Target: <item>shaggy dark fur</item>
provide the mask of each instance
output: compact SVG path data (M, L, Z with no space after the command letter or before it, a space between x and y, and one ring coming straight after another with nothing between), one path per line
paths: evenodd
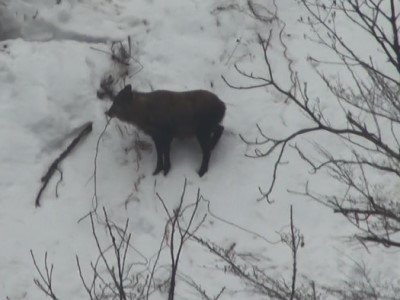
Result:
M158 174L162 169L165 175L170 171L170 146L173 138L185 138L195 136L200 144L203 156L201 165L198 172L201 177L207 172L211 151L216 145L222 134L224 127L220 124L224 117L226 108L224 103L213 93L203 90L198 90L182 92L177 92L162 90L147 93L133 92L130 84L123 88L115 98L113 104L106 114L111 117L116 117L122 121L133 124L153 138L157 152L157 163L156 168L153 174Z

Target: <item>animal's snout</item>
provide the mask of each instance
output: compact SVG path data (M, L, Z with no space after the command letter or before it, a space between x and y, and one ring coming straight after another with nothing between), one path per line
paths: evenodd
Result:
M110 109L105 112L106 116L111 117L109 118L113 118L115 115L112 109L112 106Z

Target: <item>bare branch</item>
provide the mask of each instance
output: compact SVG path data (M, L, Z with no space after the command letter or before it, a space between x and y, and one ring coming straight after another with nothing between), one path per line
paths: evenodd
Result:
M41 271L37 263L32 248L30 251L32 259L32 260L37 271L40 276L40 280L35 278L34 281L35 285L45 294L51 298L53 300L58 300L53 290L52 282L53 268L53 264L49 267L47 259L47 252L45 252L44 263L44 273Z
M162 204L167 215L168 219L166 227L170 225L169 247L170 251L171 267L171 272L168 293L168 300L173 300L175 296L176 279L181 255L184 245L188 238L192 236L200 227L204 222L206 215L203 216L203 217L196 227L192 231L193 220L196 215L200 201L202 198L200 194L200 189L198 189L196 199L188 221L187 225L183 226L181 225L184 212L192 205L184 207L183 204L186 192L187 183L187 179L185 178L183 189L178 206L174 209L172 213L170 212L161 196L157 194L158 198ZM177 246L175 250L175 235L178 231L179 237Z
M58 166L61 162L61 161L65 159L71 151L72 151L82 138L89 134L92 130L92 122L88 122L82 126L83 128L77 136L72 141L64 151L60 154L58 158L54 160L52 164L50 166L47 172L41 179L42 183L43 183L41 188L39 191L35 200L35 206L38 207L40 206L40 199L43 192L50 180L52 176L59 167Z
M275 150L279 153L274 160L272 181L266 192L259 188L262 198L268 201L277 180L282 158L288 145L296 150L299 155L310 167L310 174L315 174L325 169L332 178L345 187L345 191L340 195L317 195L308 191L308 183L302 194L326 205L342 215L363 233L355 237L360 241L374 242L396 247L398 242L392 239L400 230L400 209L396 199L386 186L381 184L378 176L373 174L383 174L395 182L400 176L400 139L397 133L400 129L400 105L398 100L400 93L400 47L399 43L400 19L400 8L395 0L386 1L365 0L333 1L302 0L298 1L306 10L309 16L300 20L309 26L313 35L310 40L327 49L337 57L327 63L336 63L340 71L346 72L349 80L344 81L337 75L332 81L332 75L326 75L321 66L328 62L312 57L308 58L317 74L336 100L342 112L342 120L329 118L321 107L322 97L311 98L309 94L309 84L300 78L288 50L288 43L285 37L285 22L277 20L278 28L271 28L265 37L257 35L265 64L266 76L259 76L235 66L237 73L251 83L246 86L234 86L224 79L230 87L241 89L265 88L272 89L297 106L295 107L312 122L311 126L297 129L285 137L271 138L257 125L258 135L253 141L241 135L239 136L250 148L251 154L246 153L246 157L259 158L270 156ZM350 25L353 24L368 36L382 53L376 57L373 52L368 56L360 55L341 34L336 22L338 17L347 19ZM287 76L286 80L281 80L274 76L276 72L271 63L271 40L277 41L283 50L282 58L286 60ZM343 152L339 154L324 146L316 137L316 132L329 134L343 143ZM313 153L300 148L295 140L306 137L312 137Z

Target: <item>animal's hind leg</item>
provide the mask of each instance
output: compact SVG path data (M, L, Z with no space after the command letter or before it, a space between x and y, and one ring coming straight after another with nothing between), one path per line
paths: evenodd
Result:
M207 131L201 131L203 132L198 132L196 135L200 145L202 152L203 155L202 162L198 173L201 178L208 170L208 166L210 158L211 152L211 132Z
M213 149L215 147L219 140L224 130L224 127L222 125L218 124L217 125L214 129L212 133L211 142L211 149Z
M164 169L163 167L164 175L166 175L169 171L171 166L170 157L170 149L172 138L167 136L163 142L163 155Z
M160 171L164 169L163 156L163 149L161 140L157 138L153 138L155 144L157 155L157 163L156 168L153 173L153 175L155 175L159 173Z

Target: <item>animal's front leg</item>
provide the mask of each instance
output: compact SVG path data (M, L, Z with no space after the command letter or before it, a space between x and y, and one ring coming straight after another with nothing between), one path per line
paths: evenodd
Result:
M208 170L208 166L210 158L211 153L211 149L210 132L205 131L207 132L201 132L197 133L197 138L199 142L202 152L203 155L202 162L198 173L201 178Z
M153 175L155 175L159 173L160 171L164 169L163 158L163 149L161 141L157 138L153 138L155 144L157 155L157 163L156 168L153 173Z
M171 166L170 157L170 149L172 138L168 137L166 137L163 146L163 153L164 171L164 175L168 175L167 174L169 171Z

